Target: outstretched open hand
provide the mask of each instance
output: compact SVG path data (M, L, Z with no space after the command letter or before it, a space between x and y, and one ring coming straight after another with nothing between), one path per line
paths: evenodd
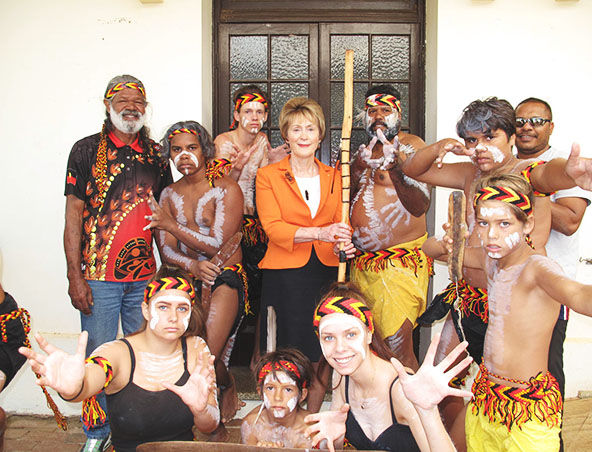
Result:
M187 382L181 387L169 382L162 382L162 386L178 395L181 399L191 410L194 414L203 412L207 409L209 397L216 389L214 364L214 356L211 355L207 356L206 352L202 352L198 362L192 371L190 371L190 376Z
M437 158L436 158L434 162L438 168L442 168L444 156L450 152L456 155L463 156L472 156L474 153L474 148L467 148L461 143L457 140L449 138L441 140L438 144L440 150Z
M142 229L145 230L153 228L157 228L163 230L171 231L177 221L164 209L160 206L152 194L151 193L148 200L148 204L152 212L152 215L146 215L145 218L151 222Z
M41 349L47 354L46 356L26 347L20 347L18 351L28 359L33 371L41 376L36 380L36 384L50 387L57 391L66 398L70 398L78 394L82 386L85 373L85 354L88 337L88 333L84 330L79 337L76 353L71 355L51 344L39 334L35 334L35 338Z
M434 408L447 396L468 397L472 396L471 392L450 387L449 381L472 362L472 358L468 356L450 370L446 371L465 350L469 344L465 341L454 348L438 365L434 366L434 360L441 334L436 334L432 340L422 365L416 374L412 375L407 374L402 364L393 357L390 362L398 373L404 395L415 407L427 410Z
M567 175L571 177L578 186L586 190L592 191L592 159L586 158L580 156L580 147L578 143L573 143L570 155L566 163L565 171Z
M305 436L311 438L313 447L318 445L323 440L327 440L328 444L327 447L331 452L335 452L334 441L344 437L346 429L345 422L346 424L347 414L350 408L349 404L345 403L338 411L325 411L309 415L305 417L304 422L311 425L305 431Z

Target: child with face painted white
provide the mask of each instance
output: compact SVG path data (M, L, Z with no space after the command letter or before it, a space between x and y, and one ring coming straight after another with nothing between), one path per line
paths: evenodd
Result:
M584 188L589 184L592 161L579 157L579 145L574 145L569 160L555 159L545 163L535 159L519 160L512 153L516 131L516 118L514 109L508 101L493 97L483 100L473 101L466 107L456 125L457 135L463 139L464 143L452 138L443 139L412 154L402 165L403 172L412 178L437 186L463 190L467 200L472 200L479 178L495 174L523 174L538 193L534 202L535 227L528 236L536 249L543 249L549 236L551 224L551 204L549 195L556 190L573 187L576 183ZM487 278L483 271L465 266L458 288L452 283L439 294L418 321L423 326L447 316L437 361L457 344L459 340L449 311L457 297L461 300L459 307L462 314L461 322L465 337L469 344L468 351L477 363L482 360L484 339L488 320L487 289ZM446 400L442 407L446 425L451 428L456 419L464 419L461 399ZM475 225L472 202L466 202L466 215L470 235L468 239L468 246L481 246ZM471 158L469 162L460 160L453 163L443 163L444 156L448 153ZM462 383L459 378L455 384Z
M19 351L28 358L33 370L42 376L37 381L37 385L46 385L56 390L65 401L76 402L89 398L105 389L114 449L118 452L133 452L139 444L154 441L193 441L193 426L205 433L215 429L219 421L219 410L217 405L214 360L204 340L198 335L203 331L204 321L199 310L194 309L195 293L189 276L178 268L163 266L147 286L141 309L146 323L138 332L121 339L101 345L84 361L87 333L80 334L76 354L70 355L50 344L39 333L35 337L41 348L47 355L22 347ZM92 411L94 416L104 416L103 411ZM91 403L90 410L101 409Z
M255 408L245 417L241 426L241 443L251 445L282 448L311 448L312 444L310 439L306 437L304 433L306 426L304 419L310 412L301 407L307 396L313 373L313 369L309 360L302 353L295 349L281 349L264 355L257 363L253 373L257 379L257 390L264 403Z
M451 396L467 397L470 393L449 386L447 382L471 362L470 356L453 367L453 363L466 347L466 342L460 345L436 367L433 363L439 336L435 337L427 352L424 362L415 375L409 375L400 362L393 357L375 328L372 314L358 290L349 285L333 289L319 305L315 313L314 324L317 329L324 357L334 371L331 410L307 416L305 420L310 426L305 433L312 438L314 446L327 439L329 449L342 448L345 439L359 450L382 450L404 452L418 451L451 452L456 450L442 423L437 406L444 397Z
M523 178L513 175L502 175L483 178L476 187L474 201L476 230L481 247L465 247L464 266L481 269L487 275L489 298L489 323L485 339L483 362L472 389L475 397L468 407L465 424L468 451L502 450L507 451L559 451L559 431L561 422L562 402L557 381L547 370L549 345L561 304L587 316L592 316L592 286L579 283L566 277L558 264L526 243L525 236L532 231L535 222L532 212L533 195L530 185ZM424 248L428 253L436 258L445 256L452 249L453 239L447 235L440 241L432 237Z
M159 229L155 235L163 261L177 265L189 272L201 283L213 287L206 325L208 346L216 358L216 374L218 383L221 387L221 413L223 422L232 419L240 405L233 378L227 367L235 336L244 315L248 310L248 298L246 294L246 275L241 262L242 256L240 247L221 267L215 265L209 261L231 237L241 229L243 196L238 184L231 178L213 174L206 163L214 156L214 146L208 132L196 121L181 121L170 127L166 132L161 142L165 156L169 156L183 177L164 189L160 197L160 206L152 197L149 204L153 214L146 217L150 222L147 227ZM214 438L220 442L228 436L221 425Z

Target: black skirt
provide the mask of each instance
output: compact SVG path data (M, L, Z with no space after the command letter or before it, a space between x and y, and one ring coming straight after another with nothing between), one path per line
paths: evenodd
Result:
M311 362L319 362L321 355L321 351L318 338L313 330L313 321L314 311L321 298L337 278L337 267L326 266L320 262L313 248L308 262L304 267L292 269L263 269L261 308L261 350L265 352L267 333L267 306L273 306L276 312L277 324L277 348L284 347L292 347L298 349L309 358Z

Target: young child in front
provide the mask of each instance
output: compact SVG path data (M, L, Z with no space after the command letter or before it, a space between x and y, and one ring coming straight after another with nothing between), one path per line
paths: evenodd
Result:
M579 283L564 276L559 265L539 251L531 248L525 239L534 227L533 210L533 194L531 185L523 178L514 174L485 177L476 185L474 199L476 227L481 247L465 247L464 266L483 270L487 276L489 297L489 323L485 338L483 361L472 388L474 397L468 407L465 422L467 451L517 451L556 452L559 448L559 434L561 422L562 401L557 382L547 369L549 343L561 303L585 315L592 316L592 286ZM431 237L423 247L427 254L437 258L450 251L454 243L446 234L441 241Z
M263 404L255 408L245 417L241 426L241 443L251 445L281 448L312 448L311 440L303 434L307 426L304 422L304 418L311 413L300 406L306 399L313 374L313 368L308 359L299 350L286 348L267 353L258 362L254 370L254 374L257 380L257 391L263 400Z

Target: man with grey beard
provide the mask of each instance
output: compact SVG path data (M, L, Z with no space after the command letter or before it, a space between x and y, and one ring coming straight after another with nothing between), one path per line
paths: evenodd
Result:
M411 152L426 146L421 138L401 131L401 108L399 92L392 85L377 85L367 90L363 122L371 141L367 146L362 145L352 167L354 195L351 210L351 224L354 229L353 241L358 251L351 265L351 281L357 284L365 296L388 345L403 364L417 371L418 365L413 348L412 334L418 317L425 309L431 262L420 249L427 236L425 214L429 206L429 193L427 185L415 181L402 174L401 164Z
M150 222L144 217L151 214L147 201L151 193L158 197L163 189L173 181L167 159L161 158L160 147L149 138L149 130L145 127L146 95L142 82L131 75L121 75L113 78L108 84L104 97L106 116L101 132L82 139L73 146L68 161L65 190L66 202L64 245L67 263L68 291L73 306L80 311L82 331L88 331L87 357L100 345L115 339L120 316L124 334L130 334L139 329L143 320L141 309L145 286L155 270L155 262L152 250L152 231L144 227ZM84 402L82 419L87 440L81 451L102 451L110 448L110 429L106 413L105 395L101 394ZM106 380L110 375L109 364L105 363Z

